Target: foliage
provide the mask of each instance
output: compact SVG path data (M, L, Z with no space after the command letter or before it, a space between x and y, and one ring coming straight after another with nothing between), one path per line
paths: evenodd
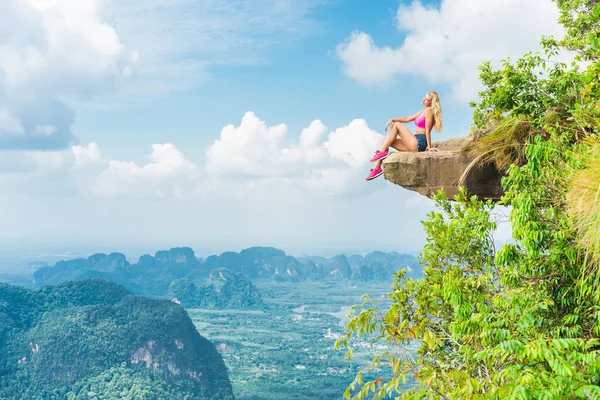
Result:
M590 150L584 153L582 159L585 167L575 171L570 181L570 187L568 192L566 201L569 213L575 222L575 225L580 243L586 250L587 254L586 264L588 267L585 275L595 277L594 284L599 284L598 280L600 269L600 144L597 140L590 144Z
M261 296L258 290L246 276L229 270L224 268L219 268L211 271L209 279L210 284L206 286L197 287L190 279L184 278L173 281L169 287L169 297L178 299L183 307L190 308L234 309L261 308L263 304Z
M171 385L160 377L153 377L150 375L121 366L108 369L94 376L90 376L75 383L65 396L66 400L117 400L125 398L130 399L150 400L186 398L191 399L191 396L181 395L186 392L179 387Z
M487 133L480 136L469 144L465 150L467 155L476 159L480 164L493 163L499 170L506 171L512 164L521 165L525 164L525 144L531 143L536 135L546 135L544 131L534 129L531 123L527 120L517 116L505 117L501 122L495 123L495 126Z
M135 297L123 288L113 283L95 279L44 287L40 290L32 291L5 285L0 285L0 360L0 398L44 399L85 398L91 389L98 399L123 398L122 394L128 392L136 394L136 398L157 399L180 399L186 396L216 399L233 399L232 390L224 363L214 346L199 334L184 309L169 301ZM137 390L143 382L145 388ZM116 374L124 378L115 379Z
M482 63L480 77L485 89L480 94L480 101L470 103L474 107L473 124L475 129L491 130L490 134L484 135L479 144L477 139L468 153L472 155L485 155L484 161L495 161L501 169L505 169L512 163L523 164L526 144L532 144L534 137L541 134L545 140L549 138L548 129L557 129L570 140L579 140L590 135L597 124L599 81L598 51L600 44L600 13L595 0L555 0L561 13L560 21L568 32L562 40L546 37L542 38L543 54L529 53L520 58L513 64L508 60L503 61L501 70L494 70L489 62ZM568 63L559 60L572 55L572 61Z
M374 343L386 343L390 349L374 359L370 367L380 374L379 379L363 382L360 372L345 394L346 398L385 398L395 396L402 399L501 399L505 398L544 399L600 398L600 287L596 285L599 269L589 269L587 260L598 255L597 210L584 213L574 206L581 200L582 181L591 185L587 200L599 187L592 179L599 169L593 146L599 133L600 7L595 0L556 0L567 33L564 39L543 38L544 54L528 54L513 63L505 61L500 70L493 70L489 63L483 64L481 76L485 88L478 103L474 103L474 128L492 128L492 138L486 145L487 159L510 161L503 183L505 194L501 203L511 206L509 218L514 239L497 250L494 246L494 205L469 197L462 191L450 203L441 192L435 197L439 211L430 213L424 224L428 240L420 258L426 266L424 280L405 279L403 271L397 274L393 292L389 294L392 304L384 309L372 298L354 308L344 336L335 345L348 348L347 356L352 357L352 343L357 337L375 334ZM570 65L552 60L563 50L573 51L574 60ZM415 378L420 385L401 394L397 389L398 383ZM405 347L418 340L418 349L413 355Z

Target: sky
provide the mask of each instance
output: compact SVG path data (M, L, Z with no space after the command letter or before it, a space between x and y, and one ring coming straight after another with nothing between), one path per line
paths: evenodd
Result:
M435 90L441 97L445 130L434 141L469 135L472 114L469 102L478 98L478 66L485 60L498 67L501 60L539 49L541 35L562 35L556 7L551 0L437 0L421 1L375 0L0 0L0 250L150 253L169 247L189 246L202 256L254 246L275 246L295 255L384 250L418 254L425 241L421 222L434 207L431 200L383 180L364 181L370 167L368 160L379 145L387 119L417 113L424 93Z

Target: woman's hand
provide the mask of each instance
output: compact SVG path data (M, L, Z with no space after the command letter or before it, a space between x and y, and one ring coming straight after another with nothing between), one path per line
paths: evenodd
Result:
M394 122L393 119L389 119L384 129L384 131L387 131L388 127L391 127Z
M436 152L440 151L439 150L439 149L431 147L428 146L427 149L427 151Z

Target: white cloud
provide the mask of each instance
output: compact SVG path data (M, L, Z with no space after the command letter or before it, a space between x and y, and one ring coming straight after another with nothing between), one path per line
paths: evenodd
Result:
M46 180L50 175L54 179L67 181L76 176L78 172L76 167L86 164L90 164L99 163L101 154L97 143L90 143L86 145L78 145L74 146L70 149L50 151L46 150L0 150L0 181L19 183L16 181L25 181L29 182ZM89 185L89 180L83 180L85 185Z
M17 134L19 135L24 133L23 127L20 121L14 117L12 115L9 111L4 108L0 108L0 134Z
M154 144L149 164L138 166L135 162L115 161L110 161L108 168L101 173L97 183L93 189L95 193L106 196L131 195L136 196L183 197L193 189L193 182L195 182L196 165L187 160L183 154L172 144Z
M262 63L276 50L290 45L294 39L313 34L318 28L310 15L313 10L330 0L245 0L232 2L228 0L122 0L110 2L105 0L0 0L0 103L5 111L4 120L10 115L10 124L5 124L0 139L0 149L43 150L59 150L68 148L78 141L70 130L75 117L71 105L78 103L114 106L133 99L148 99L147 92L161 93L194 86L207 76L207 67L222 65L245 65Z
M72 146L72 150L74 154L75 158L75 166L78 166L90 163L93 164L99 162L101 157L101 152L99 146L95 143L90 143L87 145L78 145Z
M33 176L42 178L47 175L59 172L67 174L74 165L75 161L75 156L72 151L68 150L50 151L34 151L12 150L0 150L0 176L17 173L22 174L27 174L31 177Z
M282 170L273 168L277 165L281 164L286 160L291 160L282 153L284 140L287 132L287 127L283 124L269 127L251 112L247 112L244 116L239 127L228 125L222 129L220 138L206 151L208 173L269 176L286 174Z
M0 150L0 191L11 195L8 197L23 195L43 199L56 196L62 197L79 195L80 189L89 184L89 176L80 176L74 168L75 162L75 156L69 148L68 150L47 151Z
M480 87L478 66L484 61L490 61L497 66L500 60L510 57L518 57L529 51L540 49L539 41L542 35L555 35L559 37L564 33L564 28L557 22L559 14L556 6L552 0L442 0L440 7L426 6L415 0L409 5L401 5L397 11L396 21L398 30L406 34L402 45L396 48L385 46L381 47L365 32L354 32L341 44L337 46L336 52L347 75L363 84L389 84L395 82L400 75L407 74L421 75L430 82L450 84L457 98L465 100L474 99Z
M0 140L0 148L31 150L56 150L68 148L75 140L70 129L75 115L65 102L65 98L85 98L109 91L115 83L128 77L137 55L125 47L114 27L108 24L105 17L105 2L101 0L0 0L0 101L4 106L4 114L9 114L21 125L12 130L19 135L4 135Z
M49 176L71 192L86 193L111 197L160 197L231 198L231 192L248 199L263 199L277 195L302 200L305 196L365 194L383 188L383 178L377 182L368 182L364 180L370 166L368 161L381 141L382 135L371 129L363 118L352 120L349 124L331 131L319 120L314 121L296 138L288 136L288 127L284 124L269 126L252 112L246 112L238 126L230 125L224 127L218 139L205 150L205 166L201 169L173 144L155 144L147 163L113 160L105 162L98 144L92 143L72 146L69 150L53 151L30 151L8 150L0 151L0 180L15 182L20 180L36 187Z
M382 139L382 135L370 129L363 119L355 119L347 125L331 131L319 120L313 121L297 139L288 136L288 127L284 124L269 126L252 112L246 112L238 126L228 125L222 129L219 139L205 150L205 165L202 169L192 162L172 144L154 144L149 163L141 165L132 161L110 161L99 175L92 180L92 193L103 196L228 198L232 192L248 199L263 199L277 194L301 198L309 189L313 194L345 195L369 192L383 186L363 180L368 173L370 158ZM87 163L101 165L101 153L95 142L84 146L72 146L74 168Z
M324 196L360 197L385 188L385 179L367 183L365 178L371 165L368 161L381 141L382 135L371 129L364 119L356 119L344 126L331 131L319 120L315 120L297 136L288 135L288 127L283 123L270 126L252 112L246 112L238 126L228 125L223 128L219 137L213 144L205 149L205 164L201 165L191 160L173 144L154 144L148 162L106 160L97 143L74 145L69 150L44 151L0 150L0 187L12 192L109 197L164 198L194 198L212 201L216 199L230 201L234 197L240 197L252 202L263 202L276 197L284 199L286 204L296 203L299 207L306 199L314 199Z
M302 131L297 145L287 135L287 127L284 123L270 127L252 112L247 112L238 126L229 125L222 129L220 138L206 150L206 169L209 176L220 180L243 181L245 186L259 190L265 190L265 184L269 185L271 189L308 188L322 192L340 194L352 191L372 189L374 186L358 185L358 182L365 183L364 178L368 173L368 161L380 143L382 135L370 129L364 119L355 119L347 125L329 133L327 127L319 120L313 121L310 126Z
M302 130L300 137L300 146L303 148L309 148L317 145L327 133L327 127L323 124L321 120L314 120L309 126L309 127Z
M126 75L131 63L135 61L135 53L127 50L121 41L114 27L108 25L103 17L104 0L12 0L12 6L3 8L7 12L3 21L15 30L2 35L0 50L0 69L4 72L5 84L13 88L20 88L31 83L44 86L51 86L53 91L63 94L71 94L75 90L91 86L95 90L102 90L98 83L104 83L109 79ZM18 27L17 23L22 23L26 26Z
M61 151L31 151L23 152L26 156L34 160L37 166L38 173L43 174L59 171L68 171L73 167L75 160L75 156L72 151L66 150Z
M329 135L328 139L323 145L327 150L330 156L335 159L341 160L352 167L360 167L366 165L372 156L374 151L378 148L383 136L370 129L364 119L355 119L348 125L337 129Z

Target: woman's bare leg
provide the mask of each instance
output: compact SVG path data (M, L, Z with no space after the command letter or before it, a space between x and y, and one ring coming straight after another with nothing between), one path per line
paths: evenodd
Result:
M397 138L389 145L398 151L402 151L406 152L410 151L401 138ZM375 168L380 168L382 164L383 160L380 160L375 164Z
M414 134L403 124L398 122L393 123L389 133L384 137L380 151L385 151L389 150L389 148L397 140L398 134L402 140L403 145L398 145L406 150L398 150L400 151L410 151L417 152L417 140Z
M398 151L410 152L411 150L406 146L404 142L401 138L397 138L391 145L391 147L392 147Z
M393 142L397 139L398 133L398 128L394 122L390 128L390 129L387 135L383 138L381 146L379 150L380 152L384 152L389 150L389 148Z
M416 137L403 123L395 122L392 126L387 136L383 139L380 151L388 151L390 146L399 151L416 152L417 150L417 141ZM375 168L381 167L382 161L381 159L376 163ZM397 137L399 134L400 138Z
M406 151L417 152L418 150L417 138L404 124L397 122L394 125L398 131L398 133L406 150L399 150L402 151Z

